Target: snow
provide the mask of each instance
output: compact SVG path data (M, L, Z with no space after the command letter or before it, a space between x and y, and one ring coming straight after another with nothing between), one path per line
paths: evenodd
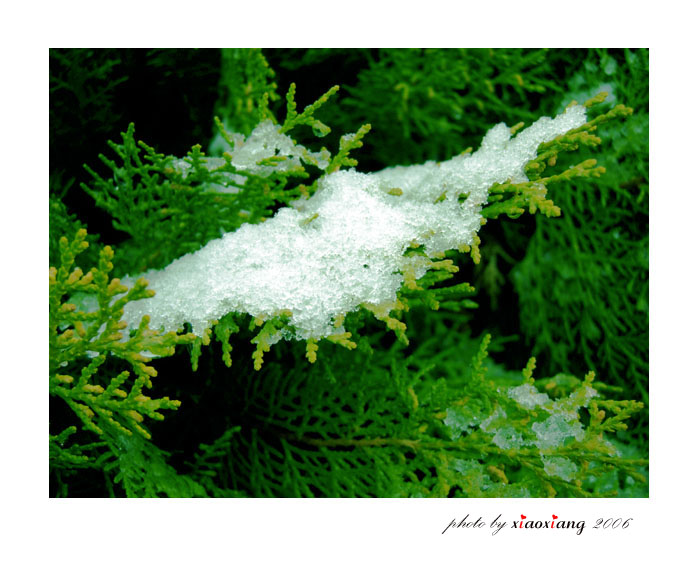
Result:
M526 180L523 167L536 156L537 146L585 123L585 109L577 104L554 119L543 118L513 138L505 124L496 125L485 135L480 149L473 154L457 156L446 162L391 168L370 175L347 169L321 177L315 195L279 210L274 217L258 225L244 224L239 230L212 241L198 251L181 257L163 269L123 279L126 285L143 275L156 296L127 304L124 319L135 328L143 315L150 314L152 327L175 331L189 321L195 334L202 335L212 322L231 312L246 313L264 320L291 310L290 324L297 339L319 338L345 332L341 324L334 324L335 318L366 305L378 308L394 303L406 271L413 270L419 279L427 269L428 257L403 255L412 245L421 244L429 257L471 243L481 224L481 210L492 184ZM322 166L328 163L327 155L312 154L279 132L279 127L266 120L247 139L234 134L235 144L230 149L231 163L243 172L261 175L297 168L302 160ZM280 157L278 164L269 164L269 157Z

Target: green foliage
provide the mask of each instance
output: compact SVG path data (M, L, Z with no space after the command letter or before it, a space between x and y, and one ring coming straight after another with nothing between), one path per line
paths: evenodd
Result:
M123 486L127 497L164 497L179 498L206 497L207 493L201 485L189 476L180 474L166 462L170 455L144 439L136 437L117 436L113 452L116 458L111 464L106 465L105 471L108 475L113 471L117 472L114 478L114 482Z
M371 124L366 124L361 126L359 130L355 133L342 136L339 145L339 151L326 169L326 173L331 173L336 171L343 167L353 167L357 165L357 160L348 157L350 152L355 149L359 148L363 146L362 140L367 133L371 130Z
M191 342L194 338L191 334L179 335L175 333L160 334L148 328L148 317L144 317L138 329L127 335L124 331L126 324L121 318L126 303L154 295L147 287L147 282L141 279L130 289L120 283L119 279L110 279L112 252L111 247L105 247L100 254L98 265L86 273L74 266L75 258L89 246L84 229L79 229L71 241L63 237L60 241L60 265L49 270L49 394L62 399L80 421L82 428L99 436L103 443L74 444L65 448L68 438L78 431L73 425L55 436L50 436L50 455L54 461L54 467L81 467L90 462L92 453L106 444L113 447L117 438L124 441L134 438L151 438L150 433L143 425L145 417L163 421L164 415L159 411L176 409L181 402L165 397L153 399L143 391L152 388L152 378L157 375L156 369L147 364L155 357L167 357L174 353L176 345ZM108 359L125 361L131 369L115 374L106 370ZM104 460L102 456L97 459L98 465ZM86 306L78 307L82 300ZM136 377L129 381L131 373Z
M85 228L75 214L70 213L62 198L65 194L65 191L60 193L50 193L49 198L49 262L50 266L56 266L60 265L61 253L60 240L62 236L75 235L78 230ZM93 265L97 263L97 255L94 251L89 249L83 255L83 260L87 260L86 264ZM97 241L97 236L91 235L86 235L86 239L90 245L95 245Z
M596 159L587 159L556 174L543 175L547 167L554 167L563 152L577 151L581 146L594 147L601 143L601 139L592 134L599 126L610 121L629 116L634 110L619 104L613 109L551 141L540 145L537 157L525 166L525 171L529 178L529 182L497 184L490 189L489 204L481 214L487 219L492 219L503 213L515 219L525 212L525 206L532 215L538 211L549 217L558 217L562 210L551 200L546 198L549 185L559 182L568 182L593 177L598 178L605 172L605 168L597 166ZM592 107L603 101L605 97L597 97L586 102L585 106Z
M104 452L108 445L104 441L81 444L75 443L67 445L68 440L70 436L75 434L78 430L76 426L70 426L62 431L57 435L49 435L49 459L52 469L68 471L80 468L92 468L101 469L109 453Z
M131 236L131 241L123 246L127 257L138 257L138 264L121 261L123 272L140 272L152 267L163 266L183 254L197 249L208 240L220 236L222 228L228 231L233 230L242 224L240 197L236 194L206 193L207 185L221 182L220 172L209 172L202 164L203 156L200 145L195 145L183 162L191 167L177 169L173 159L157 152L143 142L136 142L133 122L122 136L122 144L109 143L119 160L119 163L101 154L100 158L113 174L105 179L86 166L93 179L93 185L81 184L82 188L95 199L97 205L110 213L115 228ZM253 215L260 217L266 210L267 200L252 200L244 205L252 208Z
M227 130L248 135L259 122L272 116L269 112L268 105L279 99L273 79L275 75L259 49L236 49L222 49L221 66L221 77L219 85L219 99L215 108L214 114L219 117ZM216 142L213 142L209 153L216 154Z
M54 495L167 496L595 497L648 495L646 431L642 420L646 398L648 311L648 131L647 52L512 50L309 50L288 57L285 68L300 72L344 54L353 65L365 64L355 80L327 80L347 87L334 87L298 113L294 83L283 100L276 96L275 76L260 50L224 50L221 57L216 137L207 156L196 143L182 160L137 141L133 124L111 148L117 158L100 157L108 174L87 168L91 180L79 184L127 239L92 256L88 273L73 267L77 254L89 255L86 230L64 201L69 177L54 168L50 211L50 390L52 403L49 453ZM140 280L130 290L111 276L159 267L246 223L259 223L296 198L314 193L317 176L355 165L369 155L376 166L447 158L462 151L495 123L504 120L515 128L555 109L567 85L564 102L589 100L602 90L611 92L606 101L595 99L586 125L542 146L527 170L529 182L494 185L484 215L489 221L472 245L428 258L418 245L405 253L430 268L420 280L409 268L395 302L340 316L345 334L271 346L280 336L293 336L287 313L254 317L231 313L219 319L202 337L150 330L147 318L129 335L122 321L124 305L152 294ZM307 152L298 168L281 171L286 157L274 156L256 164L272 171L268 176L234 167L230 153L239 140L231 131L249 134L262 120L275 120L279 110L282 132L303 136L303 126L319 137L343 131L334 157L324 149L327 165ZM530 343L511 350L513 338L490 338L503 320L505 283L511 269L521 311L517 331ZM147 65L165 78L199 65L197 52L188 52L179 71L173 53L153 51ZM108 93L120 67L119 52L95 52L111 64L89 74L90 91ZM478 319L484 288L491 294L492 310L486 325ZM86 55L60 52L64 75ZM535 212L533 235L526 223L508 221ZM167 383L167 396L156 376L153 356ZM61 98L53 111L70 122ZM190 354L175 347L190 344Z
M346 132L362 122L370 122L375 130L368 142L367 154L384 165L418 163L429 159L438 160L458 154L465 148L465 141L475 142L494 124L501 121L511 124L524 120L531 122L539 117L535 110L528 110L528 98L533 97L541 98L559 89L547 50L439 49L381 49L367 56L367 66L359 72L355 83L343 86L347 93L337 108L331 110L333 122ZM333 52L320 50L319 57L331 57Z
M300 115L297 111L297 105L294 98L296 89L296 85L293 83L290 88L286 97L287 105L287 115L281 129L281 133L285 133L297 126L304 125L310 126L314 131L317 136L324 136L330 132L330 128L326 125L314 117L314 113L338 91L339 87L335 86L330 89L311 105L307 106Z
M97 206L110 213L115 229L129 234L130 240L122 245L117 263L122 273L142 272L150 268L161 268L182 255L197 250L210 240L237 229L244 223L258 223L273 213L275 207L309 193L309 189L298 181L309 176L308 168L321 168L318 157L307 152L299 166L292 169L274 169L286 161L285 156L276 156L260 161L258 166L272 166L272 171L266 174L250 172L232 165L232 156L225 151L223 158L205 156L197 143L183 160L162 154L143 142L135 140L135 127L133 122L122 136L122 144L109 143L118 160L113 160L100 153L99 158L111 171L110 176L101 176L86 164L85 168L92 178L92 184L81 183L82 189L93 198ZM298 115L294 100L294 85L287 96L288 106L287 117L281 128L283 133L304 124L323 135L327 127L315 118L314 113L338 88L333 88ZM217 119L220 135L229 149L239 144L233 134L228 132L224 123ZM342 147L332 164L348 163L347 153L359 144L354 140ZM324 147L320 155L328 154Z
M74 135L75 131L71 125L76 121L87 121L86 128L78 135L85 141L91 136L93 130L97 130L100 136L106 136L120 117L114 116L111 106L117 87L127 80L117 50L109 49L50 49L49 54L49 91L52 101L50 108L50 128L51 144L67 134ZM80 139L73 142L80 145Z
M624 426L623 421L640 408L638 403L591 398L593 378L554 377L536 381L549 403L534 409L521 405L508 395L508 390L523 384L538 392L532 382L503 373L487 359L488 336L478 345L456 333L447 333L421 344L408 359L397 358L397 350L371 352L366 341L352 353L322 348L321 365L287 367L274 363L264 366L262 376L250 374L236 379L236 389L246 394L247 426L230 428L211 445L202 445L193 470L206 473L207 485L223 493L236 492L254 496L285 497L418 497L491 497L496 496L527 497L611 495L622 488L641 496L646 492L645 461L641 456L622 456L606 434ZM598 477L614 472L622 482L604 493L596 488ZM535 433L539 428L553 432L552 439L542 443ZM599 410L606 408L611 415L603 421ZM590 413L586 427L580 421ZM559 393L551 400L546 393Z
M551 196L563 212L560 220L537 218L535 233L529 242L526 255L513 271L513 279L519 298L523 330L533 346L535 355L546 355L546 369L551 372L557 369L580 373L582 369L595 369L611 383L623 387L626 396L647 402L648 354L648 88L648 50L636 50L613 55L604 50L593 50L569 83L567 99L588 97L602 90L611 93L593 121L599 124L597 135L602 141L600 163L607 173L595 181L579 180L575 184L565 181L552 189ZM603 122L619 106L606 110L618 100L634 107L634 113L625 121ZM579 156L589 158L589 150L581 148Z

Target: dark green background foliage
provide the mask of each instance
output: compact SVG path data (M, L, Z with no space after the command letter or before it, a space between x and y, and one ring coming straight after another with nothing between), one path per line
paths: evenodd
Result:
M558 219L537 218L535 233L529 241L526 255L513 271L513 279L519 299L523 329L537 356L547 354L547 371L564 370L580 373L586 369L596 369L611 381L627 389L626 394L648 403L647 383L648 371L648 155L649 129L648 104L648 52L641 50L634 52L626 51L617 58L603 51L594 51L567 83L569 98L585 98L586 94L602 89L611 91L610 103L623 100L636 111L626 122L603 126L599 133L605 142L599 162L606 168L607 174L594 182L585 181L554 187L550 195L564 212ZM550 282L546 290L537 283Z
M648 432L648 50L461 50L429 49L117 50L50 50L50 109L49 262L58 269L50 311L56 332L51 336L50 495L55 496L452 496L460 497L647 496ZM313 186L318 168L247 181L239 194L211 194L202 190L217 177L195 166L185 177L172 168L172 155L194 162L217 149L215 114L228 131L248 134L263 117L283 122L290 84L294 83L299 112L337 84L340 88L293 137L313 150L339 148L340 136L371 122L372 128L352 154L360 171L448 158L478 144L488 128L501 121L511 126L560 112L572 99L581 103L603 90L611 95L589 112L590 119L621 103L634 109L632 116L604 124L596 132L603 144L558 157L560 171L593 156L607 171L602 177L552 184L548 196L563 210L560 217L537 215L491 221L480 231L482 261L475 266L464 253L449 254L461 270L450 284L469 282L477 287L469 299L443 303L437 312L417 301L404 316L408 347L363 311L348 317L346 326L359 346L350 351L329 342L320 342L317 361L309 364L302 342L280 342L271 348L260 371L253 371L250 323L241 318L223 319L208 346L187 336L150 336L147 327L138 332L166 355L146 365L97 335L89 346L64 331L83 317L117 331L120 314L103 307L97 312L68 317L60 311L70 292L96 291L107 304L117 291L108 279L161 266L246 222L257 223ZM583 427L582 435L564 437L556 447L541 449L528 442L532 424L547 422L550 411L517 405L507 390L528 383L574 413ZM102 386L110 398L94 390L78 399L99 413L95 420L69 393L67 376ZM494 427L526 442L521 446L498 445L479 424L502 412ZM69 276L74 266L99 268L95 282ZM580 400L592 384L600 396L581 407ZM521 373L531 355L537 356L537 367ZM124 360L137 378L125 379ZM195 372L190 365L193 354L201 352ZM79 228L87 229L87 237L72 240ZM145 413L146 437L137 431ZM106 417L104 409L113 409L117 423ZM562 478L553 464L573 473ZM100 352L99 365L86 354Z

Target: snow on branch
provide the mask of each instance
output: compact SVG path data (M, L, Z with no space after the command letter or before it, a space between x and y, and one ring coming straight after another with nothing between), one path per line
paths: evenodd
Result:
M583 105L573 105L555 119L544 117L515 136L504 123L495 126L484 136L480 149L472 154L461 154L445 162L390 168L368 175L351 169L333 172L319 179L316 193L279 210L273 218L256 225L246 225L171 263L168 267L131 278L145 277L156 293L154 297L127 304L124 315L130 327L136 327L144 315L149 314L153 328L176 330L189 321L195 334L202 336L215 321L232 312L249 314L264 321L284 315L286 325L268 344L284 337L308 340L345 334L341 316L365 306L381 318L397 300L397 294L408 274L412 280L423 276L433 261L446 251L471 246L482 223L481 211L494 184L528 182L524 167L537 156L538 146L585 124L587 111ZM302 157L298 146L269 121L253 132L245 142L237 135L237 154L262 159L269 168L273 155L283 166ZM405 255L409 249L422 246L425 255Z

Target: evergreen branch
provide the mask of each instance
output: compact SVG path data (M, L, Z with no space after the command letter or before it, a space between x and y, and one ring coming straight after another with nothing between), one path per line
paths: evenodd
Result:
M357 161L349 157L349 153L353 150L363 146L362 138L371 130L371 124L363 124L356 133L343 135L340 140L339 145L339 151L331 161L326 169L326 173L331 173L336 172L343 167L353 167L357 165Z
M330 132L330 128L312 115L324 104L339 90L339 86L334 86L313 103L307 106L300 115L296 110L296 104L294 97L296 90L296 85L292 83L286 96L287 104L287 116L281 128L283 134L288 132L294 128L301 125L306 125L311 127L316 135L320 137L324 136Z
M190 343L195 339L192 334L179 335L174 332L160 334L148 328L148 318L144 317L138 329L126 340L122 331L127 325L121 320L126 303L152 296L153 292L146 289L146 280L140 280L130 289L122 285L117 278L110 280L109 274L112 269L113 251L108 246L102 250L98 266L84 275L80 268L73 269L75 258L87 248L86 231L81 228L70 243L65 237L61 239L61 265L50 269L49 313L50 393L62 398L81 420L85 428L104 436L104 425L108 424L127 435L137 432L147 438L151 436L141 424L145 416L158 420L165 418L158 410L178 408L180 402L165 397L154 400L144 394L142 389L151 387L151 378L157 375L156 369L146 364L155 356L167 356L173 354L177 344ZM108 356L114 356L129 363L136 377L128 392L122 388L129 376L129 371L124 371L106 382L97 373ZM77 377L61 368L69 369L73 363L85 358L91 358L91 362L84 366ZM76 299L80 296L85 303L96 302L96 307L81 312L73 302L65 302L65 298Z

